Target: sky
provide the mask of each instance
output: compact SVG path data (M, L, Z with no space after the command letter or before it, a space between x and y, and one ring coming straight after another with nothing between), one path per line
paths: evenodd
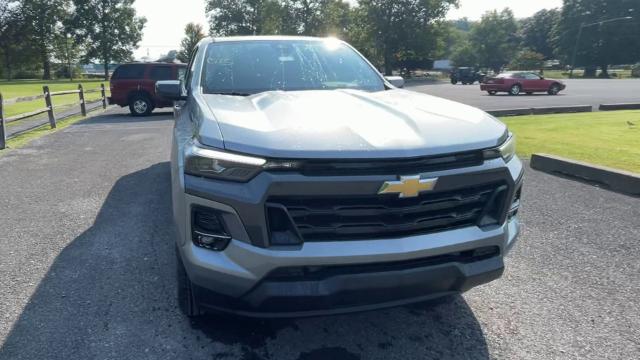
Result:
M205 14L205 0L180 0L175 2L152 0L136 0L135 5L138 15L146 17L147 21L144 31L144 36L139 48L134 55L137 60L148 54L153 61L161 55L178 48L184 33L184 28L187 23L194 22L203 24L207 33L208 26ZM509 6L513 11L516 17L527 17L544 8L553 8L562 6L562 0L460 0L460 7L449 11L447 19L455 19L465 17L476 21L484 12L495 9L502 9ZM347 0L353 3L356 0Z

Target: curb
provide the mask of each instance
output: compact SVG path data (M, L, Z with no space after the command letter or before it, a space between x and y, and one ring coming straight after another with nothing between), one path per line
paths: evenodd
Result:
M605 167L546 154L532 154L530 162L531 168L545 172L562 174L592 182L603 184L609 189L626 194L640 196L640 174Z
M491 110L485 111L488 113L492 115L497 117L504 116L513 116L530 115L534 114L531 108L521 108L519 109L507 109Z
M532 109L534 115L543 114L551 114L568 113L591 112L593 111L593 107L590 105L579 105L577 106L558 106L554 107L536 108Z
M640 109L640 103L620 103L618 104L602 104L599 106L599 110L602 111L623 110L633 110Z
M575 106L566 106L544 107L530 108L508 109L489 110L486 112L494 116L510 116L531 115L552 114L569 113L592 112L594 108L590 105L579 105Z

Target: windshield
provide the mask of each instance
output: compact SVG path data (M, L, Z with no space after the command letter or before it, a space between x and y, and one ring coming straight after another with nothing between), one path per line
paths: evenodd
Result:
M274 90L294 91L299 90L316 90L355 89L367 91L381 91L385 89L383 81L379 75L360 55L343 43L336 40L315 41L311 40L258 40L252 41L222 42L210 44L207 49L202 81L204 93L218 93L238 95L245 95Z

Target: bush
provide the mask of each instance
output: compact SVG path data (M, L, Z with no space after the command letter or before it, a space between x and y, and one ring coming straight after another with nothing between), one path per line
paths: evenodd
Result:
M527 50L521 50L516 56L509 65L509 69L516 70L529 70L542 69L544 65L544 55L533 51Z
M632 67L631 76L634 77L640 78L640 63L637 63Z

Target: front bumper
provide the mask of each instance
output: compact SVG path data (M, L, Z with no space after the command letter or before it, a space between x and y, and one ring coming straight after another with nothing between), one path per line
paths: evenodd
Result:
M294 246L269 246L265 216L265 203L270 195L297 194L375 193L384 181L395 180L395 176L310 177L297 174L262 174L247 184L225 183L183 175L180 162L174 158L172 169L174 215L179 232L178 246L185 268L204 307L251 316L303 316L351 312L411 303L462 291L497 278L502 274L504 256L514 244L519 231L518 216L503 221L502 225L484 229L474 226L439 232L388 239L361 239L354 241L316 241ZM519 160L515 158L506 165L502 159L487 160L480 166L434 172L424 176L439 177L443 186L463 186L467 182L505 180L512 195L521 184L523 167ZM194 204L219 210L233 238L228 247L221 253L197 247L191 241L190 209ZM432 258L494 246L498 252L489 258L467 263L454 260L443 263L424 263L409 268L360 272L342 271L348 267L375 264L383 266L400 262L428 260ZM331 275L324 278L272 278L273 274L285 268L317 267L328 268Z
M292 280L282 279L264 279L249 291L238 298L227 296L207 288L196 286L196 293L202 307L244 316L257 317L297 317L338 314L376 309L410 304L465 291L475 286L497 279L502 275L504 268L502 257L497 256L483 260L467 264L453 262L443 264L386 271L382 269L376 272L350 273L336 266L336 274L317 279L312 278Z

